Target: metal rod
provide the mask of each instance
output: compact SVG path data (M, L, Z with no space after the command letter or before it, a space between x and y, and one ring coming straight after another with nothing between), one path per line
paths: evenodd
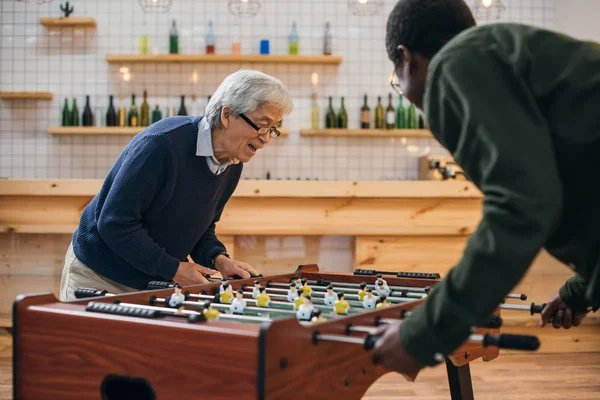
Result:
M323 334L319 334L315 336L318 341L330 341L347 343L364 345L365 339L363 338L353 337L338 335Z
M408 297L393 297L387 296L388 302L393 303L402 303L411 302L416 300L421 299L422 296L418 294L413 294L412 298ZM360 302L358 294L348 294L344 293L344 297L348 300L357 300L361 303L354 306L358 306L362 307L362 302ZM286 295L280 294L273 294L272 297L278 296L282 296L287 299L287 290L283 289L278 289L266 288L267 293L271 293L271 291L285 291ZM324 292L316 292L311 292L311 297L321 300L321 296L322 297L326 296ZM252 292L244 292L244 294L252 294ZM352 303L349 301L350 305ZM301 289L298 290L301 291Z
M327 307L334 307L329 305L325 305L324 300L325 299L319 298L314 298L313 296L312 301L313 303L318 302L319 305L323 304L324 305ZM362 302L356 301L348 301L349 305L356 307L363 308L363 306ZM270 293L270 297L275 298L286 299L287 301L287 295L271 294ZM252 292L244 292L244 295L252 296ZM292 304L294 303L288 302L288 304ZM311 292L311 296L312 298L312 294Z
M351 326L346 329L350 332L360 332L369 334L373 334L376 329L375 327L361 326Z

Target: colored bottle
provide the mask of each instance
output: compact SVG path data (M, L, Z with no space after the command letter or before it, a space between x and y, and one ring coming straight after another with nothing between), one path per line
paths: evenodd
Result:
M391 92L388 96L388 105L386 111L386 129L394 129L396 124L396 119L395 110L392 104L392 95Z
M417 129L417 121L416 110L415 105L411 103L408 109L407 120L407 128L410 129Z
M85 126L93 126L93 116L89 102L90 96L86 96L86 102L82 116L82 125Z
M160 110L158 105L155 106L157 107L153 110L152 115L152 123L154 123L160 121L162 118L162 113Z
M179 110L177 115L181 116L185 116L189 115L187 113L186 107L185 109L184 95L181 96L181 101Z
M150 112L149 105L147 102L147 92L148 91L144 90L143 95L143 102L141 106L140 113L140 126L149 126L150 124Z
M126 108L124 104L124 98L120 96L120 102L121 106L119 108L119 113L118 117L119 119L118 126L121 127L127 126L127 113Z
M149 50L149 39L148 35L144 34L141 34L139 38L139 53L140 55L144 55L148 54Z
M317 101L317 94L313 92L312 98L312 102L310 114L311 124L311 129L319 129L319 122L320 116L319 118L320 110Z
M293 21L292 28L291 32L289 36L289 54L292 55L297 55L298 53L298 46L299 48L298 39L297 26L295 21Z
M241 46L240 27L239 23L236 19L236 21L233 28L233 39L231 47L231 53L234 54L241 54Z
M76 99L74 97L73 102L73 104L71 112L71 126L79 126L79 117Z
M420 111L418 114L418 126L417 124L418 129L426 129L426 126L424 116Z
M362 108L361 109L361 129L369 129L370 127L370 108L368 107L367 100L367 96L365 93L364 100L364 104Z
M208 27L208 32L206 36L206 54L214 54L215 52L215 38L213 30L213 25L212 20L209 20Z
M69 99L65 98L64 104L62 112L62 126L70 126L71 124L71 117L70 112L68 106L68 100Z
M396 110L396 129L405 129L406 127L406 111L403 104L403 99L402 95L399 95L399 102L398 106Z
M341 97L341 105L340 110L338 114L337 121L337 128L348 128L348 118L344 102L344 97Z
M173 20L169 35L169 50L170 54L177 54L179 53L178 40L178 33L175 20Z
M375 110L375 129L384 129L385 125L384 118L384 109L381 103L381 96L378 96L378 103Z
M132 127L136 127L139 126L138 110L137 109L135 102L135 94L132 94L132 102L128 117L128 125Z
M106 116L106 126L112 127L113 126L117 126L117 117L113 103L113 95L109 95L109 105Z
M323 54L326 55L331 55L332 53L332 34L330 28L330 22L326 22L325 27L324 37L324 41Z
M329 97L329 103L328 110L326 115L325 126L327 129L336 128L337 124L336 123L336 117L332 104L332 97Z

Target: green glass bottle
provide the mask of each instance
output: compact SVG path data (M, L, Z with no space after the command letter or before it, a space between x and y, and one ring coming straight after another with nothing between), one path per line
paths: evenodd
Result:
M178 33L175 20L173 20L169 35L169 50L170 54L177 54L179 53L178 42Z
M402 95L399 95L399 102L398 106L396 110L396 129L405 129L406 127L406 111L404 107Z
M344 97L341 97L341 106L338 114L337 123L337 127L347 129L348 125L348 116L345 107L344 101Z
M154 123L160 121L162 118L162 113L160 109L159 110L159 105L156 105L156 108L153 110L152 115L152 123Z
M369 129L370 127L370 109L367 103L368 101L368 97L365 93L364 100L364 104L361 109L361 129Z
M71 126L79 126L79 115L77 105L75 97L73 100L73 104L71 112Z
M70 112L68 106L68 100L69 99L65 98L64 104L62 112L62 126L70 126L71 124L71 117Z
M289 54L292 55L297 55L298 53L298 38L296 22L294 21L293 20L292 29L289 38Z
M128 125L132 127L136 127L139 126L139 121L137 108L135 102L135 94L132 94L132 102L130 110L128 116Z
M143 95L143 102L140 109L141 113L140 118L140 126L149 126L150 124L150 112L149 105L147 102L147 92L148 91L144 90Z
M417 129L417 118L415 105L411 103L408 110L407 121L407 128L410 129Z
M423 114L419 112L418 115L418 126L417 124L418 129L425 129L425 125L424 118Z
M328 110L326 116L325 126L327 129L336 128L336 117L332 104L332 97L329 97L329 103Z
M396 124L396 119L395 110L392 104L392 95L393 94L389 93L388 98L388 105L386 109L386 129L394 129Z
M384 123L384 111L383 107L381 103L381 96L378 96L378 103L375 110L375 129L384 129L385 124Z

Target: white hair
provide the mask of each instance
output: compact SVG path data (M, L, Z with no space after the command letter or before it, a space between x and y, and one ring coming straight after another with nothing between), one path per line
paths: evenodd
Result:
M280 80L261 72L253 70L240 70L225 78L219 86L211 98L205 110L205 116L211 128L222 127L220 116L222 108L226 106L230 108L235 115L251 112L262 106L273 106L283 111L284 115L289 114L293 108L293 104L291 96Z

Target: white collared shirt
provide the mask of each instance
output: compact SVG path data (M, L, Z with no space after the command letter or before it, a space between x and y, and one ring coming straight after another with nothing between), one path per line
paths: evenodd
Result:
M226 162L221 164L215 157L212 142L211 129L206 118L202 118L198 125L198 134L196 155L205 157L208 165L210 169L215 175L219 175L224 172L229 165L236 164L240 162L238 159L231 159Z

